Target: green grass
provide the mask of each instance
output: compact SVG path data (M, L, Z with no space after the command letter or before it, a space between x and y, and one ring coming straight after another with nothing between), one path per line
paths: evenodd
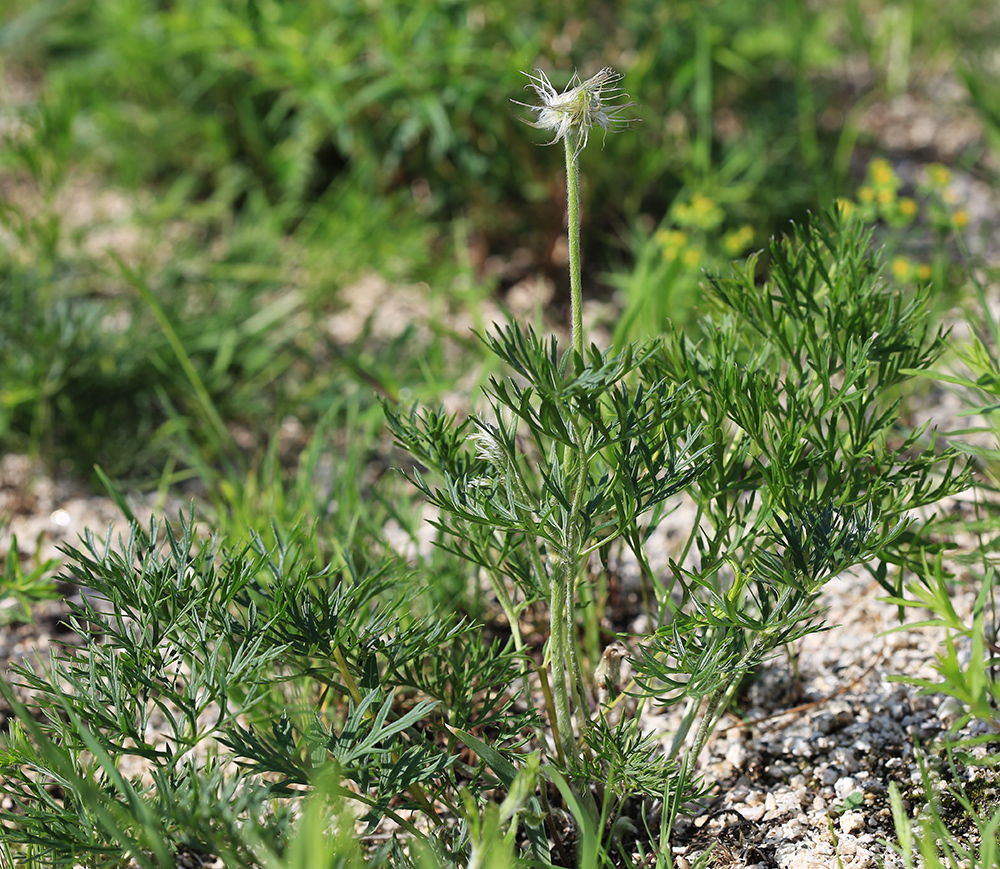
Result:
M15 0L0 11L0 445L120 501L123 540L89 537L67 552L61 571L115 603L117 616L82 605L73 623L81 648L13 676L38 692L28 709L0 682L14 724L0 742L0 789L18 804L0 841L0 862L171 865L176 850L210 850L236 865L507 866L511 858L576 860L552 824L564 808L581 834L580 865L617 865L616 817L631 795L652 788L635 757L664 774L665 820L695 788L680 757L661 757L636 734L591 722L580 759L543 749L554 716L541 645L550 637L543 568L574 523L559 518L575 449L595 473L580 547L606 556L616 534L639 555L665 479L653 465L692 464L678 479L714 530L685 549L702 560L696 573L674 572L690 609L672 614L669 590L643 577L649 617L663 623L655 648L667 652L672 629L694 649L727 643L752 659L761 636L793 635L824 569L838 569L862 551L845 539L880 532L873 572L891 594L945 605L953 580L921 539L948 526L914 526L894 543L895 514L950 487L926 439L906 433L905 413L921 396L911 376L944 377L989 418L996 396L996 328L964 355L973 375L951 375L936 328L956 302L987 300L955 242L964 219L935 169L904 185L859 122L866 111L954 67L986 135L953 166L994 182L1000 95L990 63L1000 18L986 1L816 4L631 0L627 4L218 0ZM524 124L525 72L542 67L557 87L609 64L622 72L639 120L627 134L593 138L581 157L585 298L604 301L611 347L559 362L517 332L491 333L492 310L522 278L552 282L556 296L534 324L540 336L568 321L562 148ZM521 495L473 504L490 472L462 420L482 407L480 387L523 421L503 442L530 470ZM576 681L601 652L601 581L571 583L569 636L555 639ZM52 590L52 565L24 559L9 553L0 584L21 619ZM347 334L330 328L372 274L406 290L413 304L394 323L389 300ZM984 668L961 671L943 646L941 676L987 722L997 693ZM158 490L191 501L194 513L129 529L126 493ZM352 835L356 816L408 828L414 810L439 834L364 850ZM568 401L588 423L620 432L596 450L564 433ZM996 451L969 447L983 492L996 484ZM660 693L676 676L653 651L638 667ZM143 725L155 710L170 719L168 747L144 743ZM153 782L121 774L118 762L130 752L151 763ZM854 209L852 229L831 230L818 215ZM534 390L518 404L505 373L519 369ZM406 429L410 405L448 408L422 417L423 432ZM527 711L513 699L526 676L540 694ZM644 832L643 848L670 838L667 820ZM718 676L703 692L725 705L729 677ZM616 369L615 354L634 340L647 348ZM995 835L995 813L977 807L973 823ZM243 767L191 753L195 749L243 756ZM885 284L863 240L875 229ZM426 551L428 500L438 549ZM571 702L586 717L586 678ZM983 540L996 536L996 516L985 514ZM387 428L382 404L405 411ZM397 468L426 488L424 501ZM798 581L803 600L781 596Z

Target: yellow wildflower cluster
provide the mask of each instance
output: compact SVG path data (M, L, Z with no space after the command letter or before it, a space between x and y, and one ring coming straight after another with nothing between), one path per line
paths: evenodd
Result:
M927 173L930 183L937 188L945 188L951 183L952 177L951 171L946 167L939 163L934 163L927 167Z
M925 175L917 184L920 200L900 195L901 181L890 163L886 159L876 158L868 166L866 183L859 188L856 201L841 198L836 201L835 208L841 217L846 219L856 216L869 223L881 222L896 229L911 225L920 214L922 206L925 210L925 217L937 226L941 226L941 205L952 177L949 169L939 164L929 166ZM895 282L930 281L935 271L929 263L915 261L900 254L889 261L889 273ZM966 213L949 211L947 215L948 226L960 226L969 221Z
M675 204L671 215L674 222L681 226L685 226L706 231L710 231L718 227L724 219L724 212L711 198L700 192L695 192L688 201Z
M911 224L920 213L920 206L914 198L899 195L900 181L893 168L885 159L877 158L869 164L866 183L858 190L857 205L865 219L873 222L879 220L897 228ZM928 221L943 233L968 226L971 217L967 211L957 207L958 195L950 185L953 179L951 170L938 163L928 165L923 178L917 183ZM853 212L855 203L842 199L837 201L836 206L845 217Z
M655 235L655 239L661 248L664 260L669 262L680 261L684 266L695 267L700 264L702 257L702 252L700 248L691 244L687 233L678 229L661 229Z
M902 282L913 280L926 281L930 279L932 275L932 269L930 265L926 263L916 263L905 257L899 256L894 258L891 264L891 269L893 276L897 281Z
M734 257L741 255L751 246L754 237L754 233L751 226L745 224L723 236L722 243L723 248L729 256Z
M882 158L877 158L869 163L867 183L858 190L858 199L865 212L865 216L872 220L880 219L892 226L901 227L912 223L919 211L916 201L912 198L899 196L900 180L890 163Z
M844 220L856 216L869 223L882 222L895 229L909 225L923 212L923 220L937 229L942 243L946 236L969 225L971 219L969 212L956 206L959 198L951 186L953 179L952 171L939 163L929 165L916 183L919 200L899 194L901 182L889 161L880 158L872 161L868 167L866 183L858 190L856 201L842 198L835 201L835 210ZM888 273L899 283L932 280L937 272L930 263L916 262L905 256L900 255L890 259Z
M664 259L671 261L677 259L687 244L688 238L686 233L677 229L660 229L655 235L655 239L663 252Z
M929 200L930 221L943 233L963 229L970 224L970 214L964 209L956 207L959 199L957 192L951 187L953 178L952 173L948 168L936 162L927 167L925 178L921 186Z

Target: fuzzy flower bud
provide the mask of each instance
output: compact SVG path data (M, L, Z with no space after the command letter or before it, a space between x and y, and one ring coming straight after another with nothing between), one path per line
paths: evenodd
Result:
M477 420L478 429L472 436L476 446L477 457L486 460L497 469L502 471L508 463L508 456L499 439L499 432L491 425Z
M541 102L540 106L513 101L537 113L537 120L525 122L539 129L551 130L554 134L551 145L569 136L574 136L576 153L586 146L591 128L597 125L606 133L625 127L635 119L621 117L621 113L638 104L632 101L611 105L607 104L626 96L616 84L624 76L610 68L605 68L582 83L575 72L566 89L561 93L556 91L543 71L537 69L534 75L525 72L531 82L526 87L533 87Z
M627 657L627 648L619 641L615 641L606 647L595 670L594 677L596 685L598 702L601 707L606 706L616 695L621 685L621 664L623 659Z

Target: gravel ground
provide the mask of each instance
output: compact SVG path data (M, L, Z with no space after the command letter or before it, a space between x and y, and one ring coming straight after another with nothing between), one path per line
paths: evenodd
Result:
M896 867L904 864L886 843L896 839L888 798L888 785L894 781L912 805L918 804L923 792L917 756L921 749L936 763L937 740L961 712L953 701L940 695L920 695L915 688L890 680L899 675L936 679L930 667L942 635L934 630L911 630L884 634L898 624L896 608L878 600L880 588L864 577L849 574L833 582L824 597L832 630L809 636L798 645L798 681L786 661L777 660L760 673L747 692L744 722L722 723L705 756L701 772L720 789L713 813L698 819L680 834L691 836L690 851L704 850L706 829L724 844L734 862L720 864L803 869L810 867ZM968 612L975 597L971 589L956 596L958 612ZM963 736L983 732L979 724L968 727ZM986 749L1000 752L1000 738ZM986 773L966 770L966 775L982 777Z

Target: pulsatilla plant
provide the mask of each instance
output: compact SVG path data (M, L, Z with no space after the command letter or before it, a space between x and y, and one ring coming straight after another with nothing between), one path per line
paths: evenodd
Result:
M667 854L675 815L698 805L695 762L742 677L784 645L823 627L817 603L826 580L859 563L899 599L902 567L919 577L928 566L926 527L908 521L910 511L964 487L966 473L926 430L906 431L899 418L905 379L933 364L947 337L928 326L927 291L894 291L883 282L867 228L837 211L771 246L765 271L759 255L708 283L698 335L672 331L643 344L604 349L583 342L577 170L591 131L624 125L616 74L607 70L558 94L541 72L530 80L541 101L534 121L565 145L573 332L569 348L514 324L496 328L481 339L509 373L489 380L481 410L465 418L430 409L385 407L393 437L419 462L409 478L438 512L439 540L488 581L511 636L485 643L478 624L410 605L426 585L394 561L317 563L307 531L232 548L197 535L193 513L173 526L135 524L117 546L88 534L81 549L67 549L67 577L83 590L66 621L76 641L51 650L49 660L12 667L18 691L0 678L0 699L13 715L0 749L0 864L12 850L62 865L173 867L181 847L219 855L228 866L291 866L509 867L521 856L538 865L633 865L641 853ZM600 636L604 589L611 571L638 576L648 627L641 636ZM683 502L694 514L665 560L647 553L652 532ZM651 705L681 709L674 734L643 732L641 711ZM356 823L369 832L388 822L399 835L376 854L361 854ZM544 651L522 626L548 620ZM634 680L622 690L619 666L627 658ZM567 836L563 808L578 828Z
M573 339L568 350L513 323L480 337L511 374L489 379L483 410L463 419L428 409L386 409L393 436L423 466L408 477L438 511L443 545L477 565L492 587L518 650L526 649L520 621L527 608L546 608L550 624L542 667L523 669L523 701L530 707L537 687L548 708L550 732L537 735L551 762L541 768L559 784L566 773L575 783L567 800L582 827L609 819L632 793L662 799L662 835L668 835L674 812L697 792L692 766L743 676L805 633L821 629L816 601L828 578L861 563L889 590L897 588L893 565L918 566L923 531L908 524L908 511L965 487L967 475L925 430L906 433L899 428L899 384L942 354L946 335L928 327L926 291L905 298L885 285L865 227L836 211L771 246L769 272L761 275L756 255L729 277L712 278L700 335L671 332L644 344L611 349L583 346L577 166L591 129L623 126L623 104L608 108L606 92L620 77L607 70L558 94L541 72L530 78L540 100L533 125L550 131L566 150ZM624 638L635 677L628 691L638 704L686 705L669 750L653 751L632 713L610 725L600 667L580 637L598 595L592 577L612 552L637 564L653 630L648 637ZM651 533L675 504L693 502L697 517L667 570L655 575L645 548Z
M508 620L517 648L524 648L518 621L525 606L542 599L548 605L554 747L571 767L577 758L573 714L582 728L590 713L577 639L576 603L591 598L581 575L590 555L620 537L636 550L642 549L638 518L685 488L695 478L705 448L694 447L698 430L685 425L682 410L687 397L672 390L663 379L644 385L633 376L646 363L653 348L627 349L613 356L592 347L586 359L572 351L560 354L554 339L544 343L534 333L512 326L484 340L496 355L521 375L523 382L493 378L487 390L491 416L460 421L435 412L388 416L396 439L441 477L436 486L418 471L411 478L431 502L443 510L442 525L456 542L454 550L482 567Z
M561 354L554 338L547 341L514 325L484 338L491 351L517 374L518 379L492 379L487 391L491 414L459 424L438 414L389 414L390 425L399 443L442 476L443 486L435 487L417 473L412 480L446 514L445 526L462 544L462 554L481 566L492 584L519 648L523 645L518 625L518 615L528 603L542 598L548 604L553 739L557 754L573 769L577 758L573 712L581 725L589 713L577 641L575 611L582 571L591 553L624 535L634 537L635 519L687 485L697 471L698 452L691 447L696 431L677 424L684 399L661 379L644 383L634 376L656 348L627 348L614 356L593 346L584 352L579 237L579 158L594 125L605 130L626 123L619 114L633 104L608 105L618 94L619 74L606 68L582 84L574 77L565 92L557 93L543 72L528 77L542 104L530 107L538 116L532 125L551 131L566 151L573 348ZM507 589L508 581L516 591L516 600Z

